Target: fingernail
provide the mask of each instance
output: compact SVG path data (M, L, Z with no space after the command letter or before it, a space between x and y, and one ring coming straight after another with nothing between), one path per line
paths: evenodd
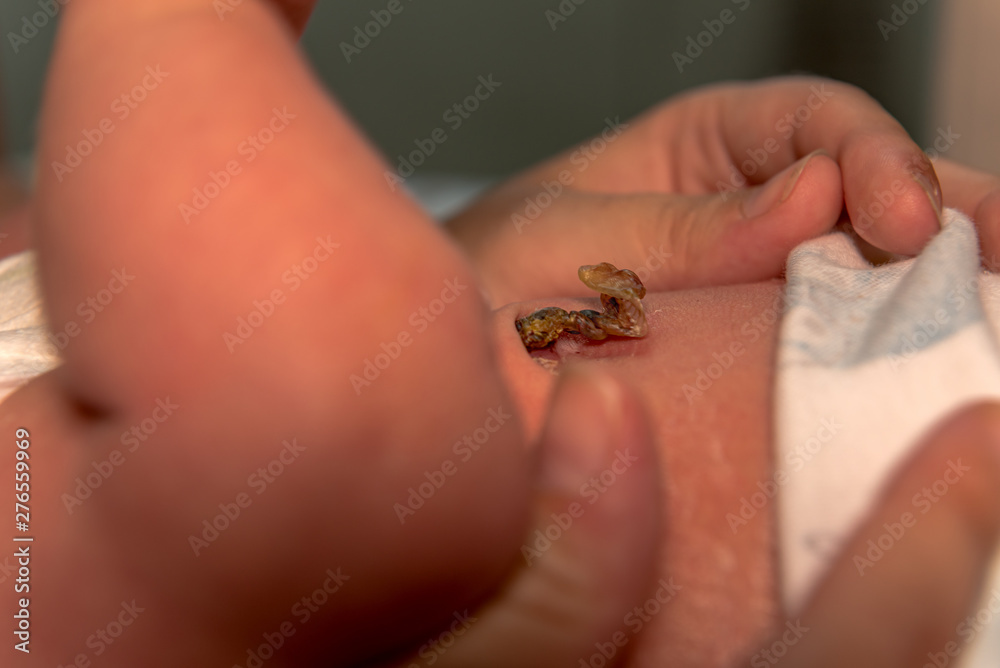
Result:
M544 432L540 485L543 489L567 495L576 495L584 483L605 468L620 427L622 411L622 390L613 378L571 368L564 375L554 397L554 404Z
M744 217L750 219L766 214L788 199L794 190L797 183L807 164L818 155L830 155L825 150L819 149L805 156L774 176L765 184L759 187L744 200L742 206Z
M933 207L940 227L942 220L942 194L940 185L934 182L925 174L921 172L912 172L911 176L915 182L919 184L930 200Z

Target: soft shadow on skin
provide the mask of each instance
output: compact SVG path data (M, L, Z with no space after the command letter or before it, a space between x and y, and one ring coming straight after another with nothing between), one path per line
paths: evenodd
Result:
M21 184L9 171L0 168L0 259L21 252L29 247L29 219L30 209L28 196Z

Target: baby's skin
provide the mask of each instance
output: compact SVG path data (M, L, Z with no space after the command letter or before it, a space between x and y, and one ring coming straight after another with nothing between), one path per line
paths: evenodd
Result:
M857 89L816 79L785 79L694 91L602 134L608 149L573 179L563 177L573 154L558 156L499 187L442 231L399 189L387 188L386 165L306 68L295 44L311 1L79 0L64 6L39 129L38 176L28 215L49 322L65 364L22 388L0 407L0 435L28 431L31 515L30 592L0 587L0 610L30 609L31 654L2 645L3 665L246 666L263 643L280 644L268 666L408 664L428 638L440 638L435 665L577 665L622 630L625 615L672 581L683 588L627 642L642 666L669 656L675 664L714 666L755 653L785 622L777 603L771 512L733 535L724 518L769 470L770 379L775 331L770 324L745 334L775 302L783 260L794 245L834 227L845 206L853 220L889 188L896 202L857 234L891 252L916 253L936 229L942 203L974 212L987 255L995 251L1000 209L994 178L927 158L879 106ZM1000 525L997 409L979 406L941 427L893 482L870 520L877 527L946 457L960 454L975 470L880 568L885 575L862 582L837 566L802 620L813 628L782 665L866 665L899 665L942 644L969 607ZM635 271L646 285L647 337L556 342L552 355L575 358L555 376L531 359L513 323L537 309L596 310L599 303L578 280L577 267L605 262ZM511 223L524 199L552 181L573 184L526 230ZM699 397L685 397L683 386L726 350L735 356L729 371ZM720 193L716 183L760 145L776 149L755 175ZM596 477L571 528L548 548L535 542ZM773 137L776 120L822 98L813 120L779 142ZM0 458L0 498L14 498L14 454ZM79 306L105 292L114 296L94 318L83 318ZM96 639L130 619L112 643ZM601 483L608 470L628 484Z
M635 613L619 620L638 665L721 666L757 650L780 615L776 574L774 508L766 509L734 533L727 516L739 512L742 500L758 492L757 482L769 479L774 356L783 290L781 281L767 283L647 294L643 300L649 332L642 338L610 337L600 342L558 340L550 354L562 364L578 364L629 379L646 400L659 445L658 462L663 480L663 529L659 539L658 578L680 587L657 614ZM512 304L494 313L493 328L502 370L531 437L541 431L547 400L558 381L526 351L511 324L513 318L551 300ZM724 374L703 391L697 390L698 375L721 358L733 360ZM593 299L556 300L566 310L593 308ZM587 506L595 491L589 486L574 499ZM628 470L621 475L621 484L630 484ZM633 634L643 628L641 639Z

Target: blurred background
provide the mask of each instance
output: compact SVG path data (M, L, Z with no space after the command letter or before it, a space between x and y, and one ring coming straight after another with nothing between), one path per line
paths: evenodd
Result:
M1000 63L1000 4L992 0L840 0L836 2L805 2L794 0L703 0L679 2L656 0L507 0L492 3L463 0L398 0L399 14L386 12L389 0L321 1L304 37L304 47L317 72L393 165L437 128L444 128L448 137L418 169L412 184L419 186L442 174L467 180L472 189L509 174L601 130L607 117L627 118L680 91L711 82L792 73L824 75L856 84L877 98L926 149L951 127L948 156L1000 174L1000 101L994 89ZM0 3L2 110L8 157L23 166L30 157L45 72L58 20L38 13L58 0L4 0ZM482 75L501 85L457 126L454 113L446 122L445 112L474 92Z

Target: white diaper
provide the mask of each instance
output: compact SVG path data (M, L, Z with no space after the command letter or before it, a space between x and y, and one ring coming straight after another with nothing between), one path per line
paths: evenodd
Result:
M976 228L963 214L946 209L943 229L917 258L874 268L864 260L847 234L836 233L801 244L789 255L785 311L780 333L776 395L776 480L779 484L779 525L784 601L795 612L875 502L882 486L932 425L957 408L983 398L1000 399L1000 276L981 271ZM995 668L1000 662L1000 557L971 623L956 629L950 656L942 646L937 662L969 668ZM890 526L872 549L854 560L860 576L877 577L880 554L905 537L906 526ZM942 471L941 481L928 494L914 499L913 519L915 523L952 484L961 484L961 469Z
M38 287L35 255L33 251L26 251L0 260L0 402L28 380L55 367L60 363L55 347L48 338L40 291Z

